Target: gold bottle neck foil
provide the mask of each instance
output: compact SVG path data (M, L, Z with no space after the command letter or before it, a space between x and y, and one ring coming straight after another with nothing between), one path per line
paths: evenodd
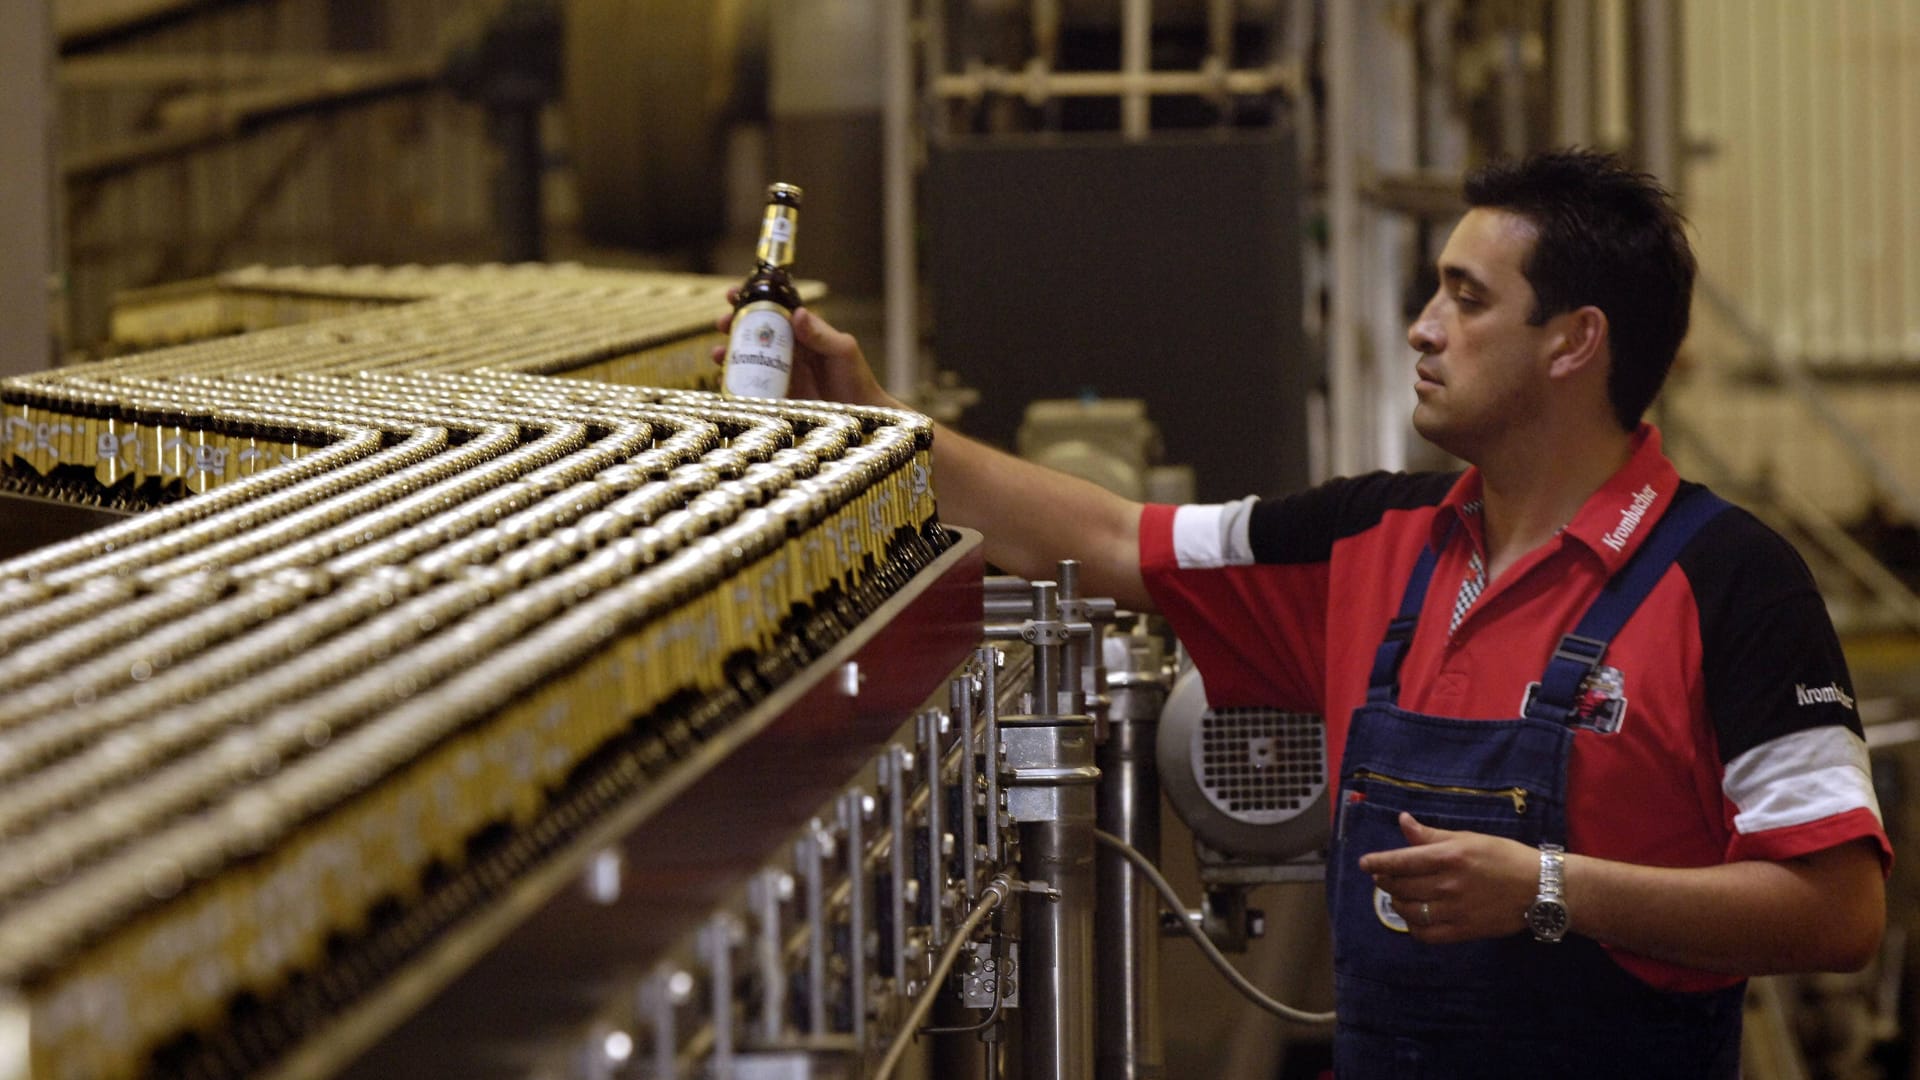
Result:
M755 257L760 264L777 267L787 267L793 263L797 228L797 208L780 203L771 203L766 207Z

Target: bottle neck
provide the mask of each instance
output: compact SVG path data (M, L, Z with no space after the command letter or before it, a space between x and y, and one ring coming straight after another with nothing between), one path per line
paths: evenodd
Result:
M757 261L762 267L781 268L789 266L793 263L797 225L797 208L778 202L767 204L756 252Z

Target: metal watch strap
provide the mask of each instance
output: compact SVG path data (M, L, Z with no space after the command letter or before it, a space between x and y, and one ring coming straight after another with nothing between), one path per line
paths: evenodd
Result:
M1541 897L1563 901L1564 857L1565 849L1562 845L1543 843L1540 847L1541 858L1539 886L1538 891Z

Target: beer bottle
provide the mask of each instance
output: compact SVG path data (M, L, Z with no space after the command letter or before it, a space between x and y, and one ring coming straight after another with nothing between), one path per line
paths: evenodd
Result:
M793 184L771 183L756 254L757 266L738 292L723 378L723 391L731 397L780 398L786 395L793 363L794 345L791 315L801 302L787 270L793 260L795 231L802 190Z

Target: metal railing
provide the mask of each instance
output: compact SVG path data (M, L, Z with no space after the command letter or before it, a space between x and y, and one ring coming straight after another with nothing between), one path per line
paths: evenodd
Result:
M1747 475L1716 448L1712 433L1669 410L1663 417L1663 426L1686 441L1687 449L1725 482L1739 485L1767 503L1763 509L1800 540L1830 570L1845 575L1883 616L1914 630L1920 630L1920 596L1883 561L1849 533L1836 516L1790 482L1771 474L1760 477ZM1756 371L1773 380L1801 418L1811 423L1807 429L1831 438L1852 467L1862 473L1883 502L1909 522L1920 522L1920 497L1859 427L1837 406L1825 385L1796 360L1783 356L1767 333L1719 283L1703 276L1696 282L1696 296L1736 335ZM1709 366L1709 379L1726 378Z

